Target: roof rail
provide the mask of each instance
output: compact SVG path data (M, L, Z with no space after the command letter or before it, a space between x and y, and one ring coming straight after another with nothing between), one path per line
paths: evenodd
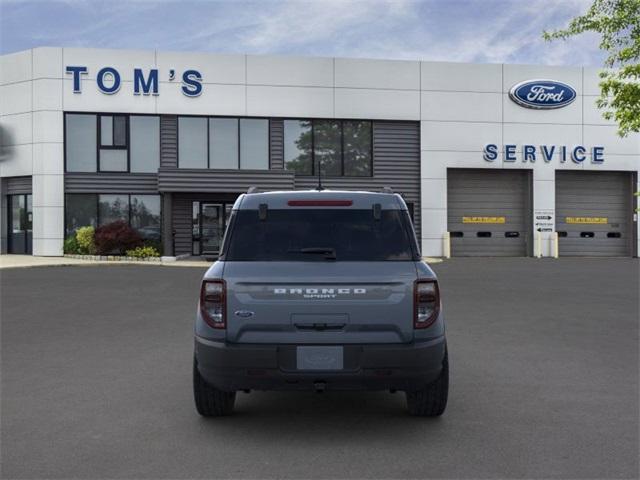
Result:
M252 187L249 187L246 193L248 194L252 194L257 193L259 192L258 188L254 186L250 186Z
M391 194L395 193L391 187L385 186L383 188L382 186L381 192L384 193Z

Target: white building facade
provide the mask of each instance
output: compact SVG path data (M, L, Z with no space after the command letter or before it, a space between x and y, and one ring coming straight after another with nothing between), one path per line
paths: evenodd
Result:
M615 123L604 120L595 103L599 93L597 68L240 55L63 48L37 48L0 57L0 177L2 252L62 256L64 239L85 223L97 226L122 218L169 255L215 255L232 201L250 186L266 189L314 188L318 165L328 188L377 189L388 186L406 196L425 256L461 255L566 256L637 256L639 235L637 218L640 160L640 135L617 136Z

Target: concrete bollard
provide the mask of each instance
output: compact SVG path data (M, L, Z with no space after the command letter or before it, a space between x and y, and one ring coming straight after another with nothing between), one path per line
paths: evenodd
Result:
M450 236L450 232L446 231L444 235L443 242L443 256L448 259L451 258L451 251Z

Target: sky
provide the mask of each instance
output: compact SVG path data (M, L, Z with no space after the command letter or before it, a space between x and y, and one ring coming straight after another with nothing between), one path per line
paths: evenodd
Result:
M186 0L181 1L119 0L0 0L0 53L4 54L40 46L83 47L261 54L271 54L493 63L518 63L560 65L601 65L604 57L598 48L599 37L589 34L567 41L544 42L541 31L565 26L571 18L585 12L593 0L285 0L242 1Z

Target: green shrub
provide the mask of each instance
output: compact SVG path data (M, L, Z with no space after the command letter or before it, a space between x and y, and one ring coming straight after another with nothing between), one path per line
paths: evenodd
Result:
M130 257L144 258L151 257L159 257L160 255L157 249L151 246L141 246L134 249L128 250L126 251L126 255Z
M94 240L95 230L93 226L86 226L77 229L76 234L76 238L78 246L79 253L83 254L94 255L96 251Z
M147 247L151 247L155 249L161 256L163 252L163 247L161 241L149 239L147 238L148 239L144 239L144 241L143 246Z
M64 253L67 254L78 254L79 252L79 248L78 243L76 237L74 235L67 237L64 241Z

